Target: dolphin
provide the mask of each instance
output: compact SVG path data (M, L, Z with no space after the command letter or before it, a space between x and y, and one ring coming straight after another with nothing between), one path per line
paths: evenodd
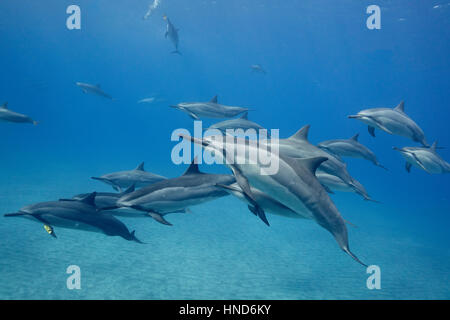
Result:
M8 108L8 104L6 101L4 104L0 106L0 121L10 122L19 123L30 123L34 125L38 125L38 122L23 114L18 113L10 110Z
M218 98L216 94L209 102L186 102L180 103L176 105L172 105L171 107L182 111L187 113L193 119L198 120L202 117L205 118L230 118L246 112L250 109L241 107L233 106L229 106L223 105L218 103Z
M164 14L163 18L167 23L167 28L165 34L165 38L169 38L169 39L173 44L175 47L175 51L170 52L173 53L181 55L181 53L178 49L179 39L178 33L179 29L175 28L173 24L170 22L169 18L165 15Z
M344 157L361 158L370 161L375 165L387 170L387 169L379 163L375 154L368 148L362 144L358 142L359 133L348 139L339 139L323 141L316 146L328 152L340 157Z
M256 123L248 120L248 112L245 112L240 118L227 120L212 125L207 129L217 129L225 133L228 130L244 129L243 130L253 129L257 131L264 129L263 127Z
M353 192L358 194L362 196L365 200L375 202L379 202L372 199L368 194L366 190L362 184L357 180L353 178L353 183L355 184L356 188L350 186L343 181L338 177L334 175L329 174L319 169L316 173L316 176L320 182L329 193L335 193L332 191L349 192Z
M250 67L253 73L261 73L265 75L266 74L267 74L266 70L259 64L253 64L255 65L251 65Z
M92 179L101 181L112 186L114 190L122 192L122 188L128 188L132 186L139 187L145 186L159 181L167 179L167 178L159 175L144 171L144 161L138 167L133 170L116 172L103 175L99 177L92 177Z
M148 19L156 9L159 5L160 4L160 0L153 0L153 2L149 4L149 5L148 9L146 13L143 17L144 20Z
M95 198L96 194L92 193L76 201L59 201L43 202L27 206L21 209L16 213L5 214L4 217L22 217L30 219L43 224L46 231L52 236L56 238L54 227L58 227L72 229L102 233L109 236L119 236L127 240L142 243L135 237L135 231L130 232L122 222L109 214L97 211L95 205Z
M89 84L88 83L76 82L76 85L81 88L84 93L89 93L104 97L109 99L114 100L111 96L105 93L101 88L99 84L95 85Z
M375 108L363 110L354 115L347 116L348 118L357 119L368 125L368 132L375 138L375 127L392 135L399 135L420 143L424 146L428 147L424 133L420 127L404 112L404 101L401 101L399 105L392 109L390 108Z
M446 162L436 151L437 147L437 142L434 142L431 147L427 148L421 147L408 147L400 148L394 147L394 151L395 150L399 151L406 161L406 165L405 168L409 173L412 165L413 166L420 168L430 174L450 173L450 163Z
M121 208L131 208L140 211L146 212L157 221L163 224L171 225L163 216L169 213L182 211L189 207L219 198L229 194L221 188L216 186L216 184L227 185L234 183L235 181L234 177L230 175L216 174L209 174L200 172L198 167L197 160L195 159L182 176L158 182L125 195L119 198L116 203L116 207Z
M259 147L247 140L235 138L233 143L228 139L220 139L208 137L201 139L182 134L179 134L181 138L186 139L199 145L205 149L213 152L222 158L224 164L231 169L247 200L252 204L254 212L262 219L261 215L264 211L257 201L257 197L252 191L252 187L256 188L269 195L304 218L313 220L332 234L340 247L345 252L358 262L364 265L349 249L347 228L345 222L324 188L314 174L316 170L327 158L319 157L304 159L297 159L282 155L265 148L263 152L267 153L271 161L278 161L278 170L274 173L256 161L249 162L248 154L259 154Z

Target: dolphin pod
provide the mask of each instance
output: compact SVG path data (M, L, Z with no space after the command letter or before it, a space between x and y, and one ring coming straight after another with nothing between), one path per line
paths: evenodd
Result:
M317 168L328 158L320 157L298 159L275 153L265 149L265 152L269 152L272 160L276 160L280 167L276 173L260 174L268 169L258 163L252 163L248 161L248 153L242 151L248 148L250 155L253 151L258 155L258 146L248 143L248 140L235 138L233 143L218 139L205 138L201 139L182 134L181 137L201 146L205 149L215 152L222 157L224 164L230 168L245 198L250 204L251 211L267 224L263 204L258 203L258 197L254 195L251 186L256 188L269 195L301 217L313 220L332 234L341 249L362 265L366 265L350 251L347 230L345 222L324 188L315 175Z

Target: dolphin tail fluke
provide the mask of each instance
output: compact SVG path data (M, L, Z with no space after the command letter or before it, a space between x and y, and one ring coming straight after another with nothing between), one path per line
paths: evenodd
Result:
M176 50L171 52L173 54L177 54L181 56L182 56L182 54L179 50Z
M172 224L166 220L164 218L161 214L154 212L149 212L148 215L158 222L165 225L172 226Z
M342 250L345 252L356 261L362 265L366 267L368 267L368 265L367 265L360 260L359 259L359 258L354 255L347 247L343 247Z
M147 244L143 242L138 239L135 235L135 231L134 229L131 233L132 242L133 241L134 241L141 244Z

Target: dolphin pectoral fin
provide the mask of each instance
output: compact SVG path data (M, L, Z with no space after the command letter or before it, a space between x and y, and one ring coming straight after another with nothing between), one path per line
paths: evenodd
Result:
M408 173L412 172L411 171L411 167L412 167L411 163L406 162L405 164L405 168Z
M112 188L116 191L120 193L122 193L123 192L121 187L120 187L116 185L112 185Z
M135 235L135 230L134 230L130 233L131 237L131 240L141 244L147 244L143 242L138 239Z
M349 225L350 226L355 227L353 228L358 228L358 226L344 219L343 219L345 223Z
M168 35L168 31L166 31L165 33L165 37L166 39Z
M200 120L198 116L191 112L188 112L188 114L192 119L196 120Z
M321 183L322 187L324 188L326 192L330 194L334 194L334 193L329 187L324 184Z
M343 247L342 250L348 254L350 256L356 261L362 265L366 267L368 267L368 266L356 257L347 247Z
M250 205L248 205L249 210L256 216L260 218L267 226L271 226L270 225L265 214L264 210L258 205L254 206Z
M369 134L373 137L375 137L375 128L371 126L368 126L368 130Z
M172 226L172 224L166 220L164 218L161 214L154 212L150 212L152 211L148 212L148 215L158 222L165 225Z

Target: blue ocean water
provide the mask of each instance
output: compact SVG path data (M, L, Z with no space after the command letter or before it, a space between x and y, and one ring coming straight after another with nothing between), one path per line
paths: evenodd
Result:
M8 0L0 1L0 71L0 100L8 101L10 108L40 121L38 126L0 123L0 213L14 212L27 204L64 198L83 192L112 190L89 177L134 168L144 160L148 171L175 178L187 167L172 164L170 134L177 128L193 129L192 118L167 106L184 101L206 101L218 94L220 103L252 107L249 118L268 128L279 128L281 137L288 137L305 124L311 124L310 139L313 143L335 138L349 138L360 131L360 141L372 149L389 172L360 159L346 160L350 174L364 184L371 196L382 203L369 203L354 194L338 193L331 196L342 215L358 227L349 227L350 247L365 263L381 266L381 290L366 289L367 271L340 250L328 232L313 223L270 216L271 228L258 221L238 199L227 197L191 208L193 213L169 215L173 227L163 226L150 219L121 219L148 245L140 245L113 236L59 229L57 241L47 235L40 224L20 219L0 219L0 299L450 299L449 175L430 175L414 167L409 175L404 168L404 159L391 147L416 146L411 140L377 131L377 138L371 138L364 124L346 117L366 107L393 107L405 99L405 111L423 128L429 142L436 140L445 148L438 151L444 159L450 160L448 93L450 88L450 4L445 1L315 1L221 0L209 1L163 0L150 18L142 19L151 0L108 1ZM179 30L181 56L170 54L174 47L165 37L164 13ZM84 93L74 85L76 81L99 84L116 100L112 101ZM82 273L82 290L66 289L66 267L78 264ZM81 30L66 29L66 8L73 3L81 7ZM381 7L381 30L368 30L366 8L373 3ZM165 102L146 105L137 101L157 94ZM260 64L269 72L265 75L251 73L251 64ZM200 166L204 172L228 172L223 166Z

